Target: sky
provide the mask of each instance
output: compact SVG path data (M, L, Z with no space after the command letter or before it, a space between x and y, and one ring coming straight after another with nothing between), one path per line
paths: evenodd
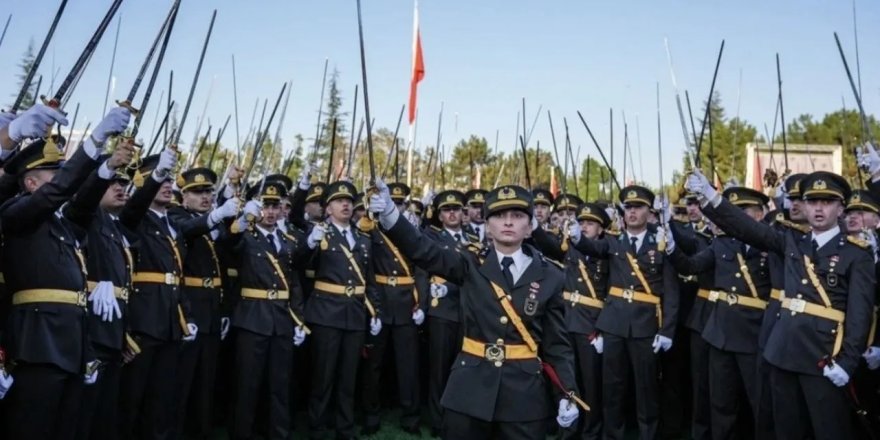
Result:
M849 0L632 1L544 0L420 0L419 6L426 75L419 87L417 149L435 143L440 105L444 106L442 138L447 147L472 134L485 137L493 149L498 134L498 151L513 150L517 117L525 97L528 125L543 108L530 142L540 141L542 150L552 147L547 112L552 112L558 141L563 135L563 118L567 119L574 147L581 147L581 158L599 155L575 113L581 111L607 155L609 142L609 108L614 108L615 166L621 173L624 114L628 123L638 178L655 185L659 178L656 87L659 82L664 177L682 164L683 141L664 42L668 38L680 93L689 90L696 114L708 94L719 46L726 41L716 86L729 117L738 115L761 128L773 122L777 91L775 55L780 54L786 119L808 112L817 117L855 103L832 34L837 30L851 66L855 71L853 3ZM314 138L324 60L338 71L345 112L350 112L355 84L361 83L356 4L354 0L184 0L141 133L152 133L159 94L167 94L169 68L174 70L173 98L182 106L187 97L213 8L219 11L182 139L190 142L209 95L205 124L221 125L234 110L231 56L236 58L240 137L246 136L256 100L275 99L284 81L294 82L282 133L286 148L292 148L294 134ZM408 99L412 52L413 0L362 0L371 116L379 127L394 129L400 108ZM172 0L126 0L120 8L121 24L110 103L126 95ZM19 61L31 39L38 48L61 0L5 0L0 23L11 13L11 24L0 49L0 101L6 106L15 99ZM70 0L40 69L46 90L55 71L59 85L112 2L108 0ZM865 111L880 114L880 35L872 24L880 22L880 2L855 0ZM114 19L66 109L71 115L77 102L81 103L79 127L101 118L117 24ZM223 143L235 145L235 116Z

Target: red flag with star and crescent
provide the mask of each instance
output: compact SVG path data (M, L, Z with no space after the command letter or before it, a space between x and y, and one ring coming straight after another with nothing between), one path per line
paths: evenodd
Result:
M425 77L425 69L420 35L419 22L418 1L416 0L414 11L413 44L412 71L408 110L408 116L409 124L412 125L415 121L417 105L417 93L418 83Z

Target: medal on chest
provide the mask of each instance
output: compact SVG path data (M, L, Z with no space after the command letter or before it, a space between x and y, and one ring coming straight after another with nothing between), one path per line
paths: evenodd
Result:
M524 313L528 316L534 316L537 311L538 307L537 293L540 287L538 283L534 282L530 284L529 293L524 303Z

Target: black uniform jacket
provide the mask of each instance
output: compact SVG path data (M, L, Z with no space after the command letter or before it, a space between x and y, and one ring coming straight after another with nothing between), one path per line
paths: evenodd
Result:
M415 267L402 255L398 256L399 251L394 244L389 242L380 228L376 228L370 232L373 253L372 260L375 275L389 279L400 277L408 277L413 278L414 284L405 285L376 282L376 288L380 295L382 307L380 317L384 325L413 325L412 314L418 308L424 310L428 304L427 299L430 295L427 277L424 271Z
M292 335L297 323L292 314L302 321L303 296L298 278L293 275L293 268L307 256L305 244L295 240L292 237L275 230L276 237L280 237L280 252L276 249L263 232L255 226L251 229L231 235L230 247L237 258L237 264L241 289L252 289L260 291L272 292L288 290L288 299L256 299L243 297L234 301L235 307L231 321L234 326L265 336L278 335Z
M434 301L428 298L429 304L427 315L433 317L455 322L459 322L460 304L460 286L447 280L442 277L434 275L429 278L429 282L446 285L447 291L447 295ZM423 230L424 235L441 245L457 248L464 250L464 245L456 240L447 230L431 226ZM475 250L479 250L481 246L478 239L470 235L464 235L464 231L461 232L468 240L472 244L468 245Z
M833 308L846 314L842 348L834 360L852 376L866 347L873 311L876 282L872 255L864 248L849 241L842 231L812 254L812 234L787 228L781 231L762 223L755 222L724 199L720 205L703 210L726 232L748 243L779 255L784 261L785 297L804 299L810 303L824 306L822 298L813 284L805 265L804 256L811 257L819 281L827 293ZM832 353L838 330L835 321L802 313L792 313L787 309L781 309L769 335L763 356L772 364L783 369L804 374L821 375L823 370L816 365Z
M708 248L692 256L687 256L677 248L670 257L679 272L686 274L698 274L712 271L715 282L714 289L731 294L752 297L754 292L761 301L768 301L770 292L770 285L768 253L752 246L747 250L745 244L732 237L724 235L715 238ZM721 294L713 307L701 335L707 342L718 349L740 353L757 353L758 334L765 312L761 309L737 304L737 297ZM745 263L747 275L742 271L739 259L741 257Z
M557 404L550 401L550 382L542 374L541 360L553 365L565 390L576 390L573 369L573 353L564 328L564 303L562 297L565 275L554 265L546 261L536 249L526 245L522 250L531 256L532 262L517 281L512 292L507 292L513 307L531 336L539 346L540 359L506 360L499 366L482 356L460 353L453 364L441 403L445 407L482 420L511 422L539 420L548 417ZM464 337L485 343L524 344L524 340L500 304L491 283L502 286L506 284L496 252L487 248L485 259L452 245L440 244L426 237L401 216L386 235L399 246L402 253L428 272L461 286L460 301ZM530 292L535 294L536 308L531 315L524 312Z
M217 245L211 235L213 228L217 231L217 240L221 240L220 232L228 230L223 223L208 227L208 215L191 212L182 207L178 206L168 210L168 215L182 237L186 247L186 254L183 264L183 273L185 278L196 278L202 281L201 286L182 286L183 295L190 307L190 320L198 326L199 333L216 334L220 332L221 303L223 298L222 275Z
M630 303L626 299L609 295L597 323L597 329L622 337L653 337L658 333L673 340L675 333L679 303L679 294L676 274L664 251L657 250L656 227L650 226L635 257L639 268L647 281L653 295L660 297L662 316L658 316L657 306L644 302L639 302L634 300ZM595 258L606 258L609 263L609 289L616 287L643 292L647 292L627 258L627 254L632 255L629 235L623 231L618 237L608 236L593 241L582 237L575 246L580 252Z
M44 184L32 194L22 194L8 201L0 207L0 220L3 226L3 255L5 280L10 294L31 289L52 289L81 292L83 304L73 304L44 302L15 305L11 307L6 338L11 359L20 362L52 364L69 373L81 373L86 363L94 359L87 333L85 301L86 278L82 246L85 238L84 229L55 212L72 197L89 175L99 164L79 149L56 174L51 181Z
M570 244L566 252L561 250L561 237L539 227L532 233L532 237L539 250L548 256L562 263L566 279L565 286L565 291L582 296L591 297L595 293L595 299L605 302L608 290L609 263L607 259L587 257ZM577 301L566 301L565 316L566 329L570 332L585 335L589 335L596 331L596 323L602 309L578 303ZM585 279L584 274L588 278L589 282Z
M355 239L355 245L351 248L339 229L335 225L327 224L324 240L313 250L312 259L315 270L315 286L306 303L305 316L307 321L323 326L352 331L361 331L366 330L371 313L370 307L377 315L381 316L383 305L375 283L372 242L369 235L358 230L353 225L349 229ZM344 293L329 292L319 286L324 283L342 288L363 289L365 293L348 295ZM411 320L412 308L409 314Z
M149 208L162 183L149 176L145 180L144 186L135 191L119 215L120 223L139 238L133 246L135 263L135 279L139 273L171 274L175 277L181 277L185 247L181 231L171 222L176 232L176 238L172 238L165 225L165 221ZM179 309L183 310L184 320L192 322L189 316L189 304L181 294L180 285L169 284L134 282L132 292L129 296L128 326L133 333L146 335L155 339L166 341L180 340L183 334Z

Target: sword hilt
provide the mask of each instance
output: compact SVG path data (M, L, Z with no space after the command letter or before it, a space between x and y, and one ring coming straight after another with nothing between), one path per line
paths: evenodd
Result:
M116 100L116 104L121 107L128 109L129 111L132 115L136 115L140 113L140 110L133 107L131 102L127 100L122 101Z

